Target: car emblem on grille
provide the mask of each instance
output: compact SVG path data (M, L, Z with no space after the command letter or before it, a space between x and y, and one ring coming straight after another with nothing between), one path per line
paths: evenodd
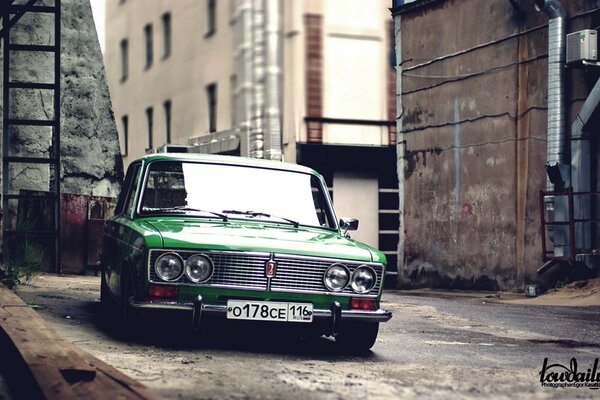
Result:
M277 262L273 260L270 260L266 262L265 267L265 276L268 278L273 278L276 276L277 266Z

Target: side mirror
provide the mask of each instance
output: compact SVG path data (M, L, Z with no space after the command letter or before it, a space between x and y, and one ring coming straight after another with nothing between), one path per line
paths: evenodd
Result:
M339 222L341 229L344 230L344 235L347 236L347 232L350 231L354 231L358 229L359 224L359 220L352 218L341 218Z

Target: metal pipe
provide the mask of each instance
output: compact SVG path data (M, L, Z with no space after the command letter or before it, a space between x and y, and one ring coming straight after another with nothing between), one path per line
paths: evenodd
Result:
M565 75L564 68L566 49L566 13L559 0L535 0L535 6L536 10L545 12L549 16L548 46L548 127L547 160L548 165L569 165L569 155L566 130ZM548 191L558 189L548 179L547 184Z
M235 129L240 138L240 155L246 157L250 155L251 111L251 106L253 102L252 63L253 59L252 32L252 0L234 0L233 7L234 5L235 30L234 34L235 46L234 54L236 74L234 93L235 93L234 100L237 100L234 118Z
M547 191L559 190L570 186L569 156L566 126L565 77L564 67L566 50L566 13L559 0L535 0L535 7L537 11L542 11L549 16L548 41L548 104L547 119L548 123L547 144L547 166L559 172L561 176L562 185L556 185L547 177ZM564 227L554 226L550 234L554 244L554 257L572 256L573 249L569 244L572 238ZM569 220L569 208L564 196L552 197L547 198L546 208L553 211L552 220L556 222Z
M283 29L282 4L282 0L266 0L266 19L265 23L266 39L266 74L265 78L266 84L265 109L265 158L276 160L282 160L282 118L281 114L282 84L282 35Z
M589 123L593 115L600 105L600 80L598 80L586 99L579 113L575 118L571 126L571 181L574 193L588 193L592 191L592 178L591 147L590 143L591 135ZM590 194L582 194L574 196L574 219L581 222L575 222L575 238L576 260L583 262L589 268L596 268L599 260L594 244L594 226L590 219L592 219L592 199Z
M395 67L396 73L396 120L397 142L396 146L397 162L397 167L399 202L399 229L397 253L398 257L397 266L397 287L400 287L408 277L406 273L407 270L405 262L405 224L404 220L405 202L405 184L404 162L406 142L406 135L403 131L403 116L402 87L402 80L403 72L401 16L394 16L395 48L397 64Z
M252 50L252 88L251 121L251 125L249 142L249 156L255 158L264 158L264 121L265 87L265 40L264 23L265 17L264 0L253 0L251 12Z

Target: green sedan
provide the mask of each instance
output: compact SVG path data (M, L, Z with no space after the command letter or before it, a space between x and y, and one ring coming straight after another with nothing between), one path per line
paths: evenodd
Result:
M192 327L197 329L218 319L260 324L284 324L320 335L333 336L342 347L365 351L375 344L380 323L391 319L391 312L379 308L386 265L385 256L378 250L351 239L346 231L357 229L359 221L352 219L337 220L322 176L310 168L279 162L233 157L190 154L154 154L130 163L113 218L107 222L102 256L101 301L105 309L127 329L138 323L140 317L155 310L188 312Z

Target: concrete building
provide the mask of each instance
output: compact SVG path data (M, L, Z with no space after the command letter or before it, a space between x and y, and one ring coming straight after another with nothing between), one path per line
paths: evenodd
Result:
M40 269L79 273L98 262L102 241L103 221L111 215L123 176L123 167L102 57L94 25L89 1L70 0L6 1L0 6L3 32L0 62L4 78L0 81L3 139L3 208L3 262L17 264L25 258L24 243L35 241L43 255Z
M108 0L106 12L106 39L105 62L125 165L144 154L171 145L193 145L193 151L285 160L314 167L325 175L339 215L360 218L360 227L354 237L388 252L391 270L395 271L398 236L398 212L395 149L395 87L392 21L386 0L309 0L305 1L261 0L184 0L172 1Z
M600 26L600 1L560 0L424 0L408 1L392 1L396 35L398 104L398 149L401 222L399 282L403 287L430 286L460 288L519 290L529 283L555 284L550 276L565 278L582 271L596 275L599 242L593 212L597 205L589 195L578 194L598 191L598 142L592 133L599 128L596 112L599 70L595 61L577 59L579 55L564 56L567 42L571 52L587 43L578 32L573 43L567 41L567 34ZM540 191L555 190L564 194L544 197L541 207Z

